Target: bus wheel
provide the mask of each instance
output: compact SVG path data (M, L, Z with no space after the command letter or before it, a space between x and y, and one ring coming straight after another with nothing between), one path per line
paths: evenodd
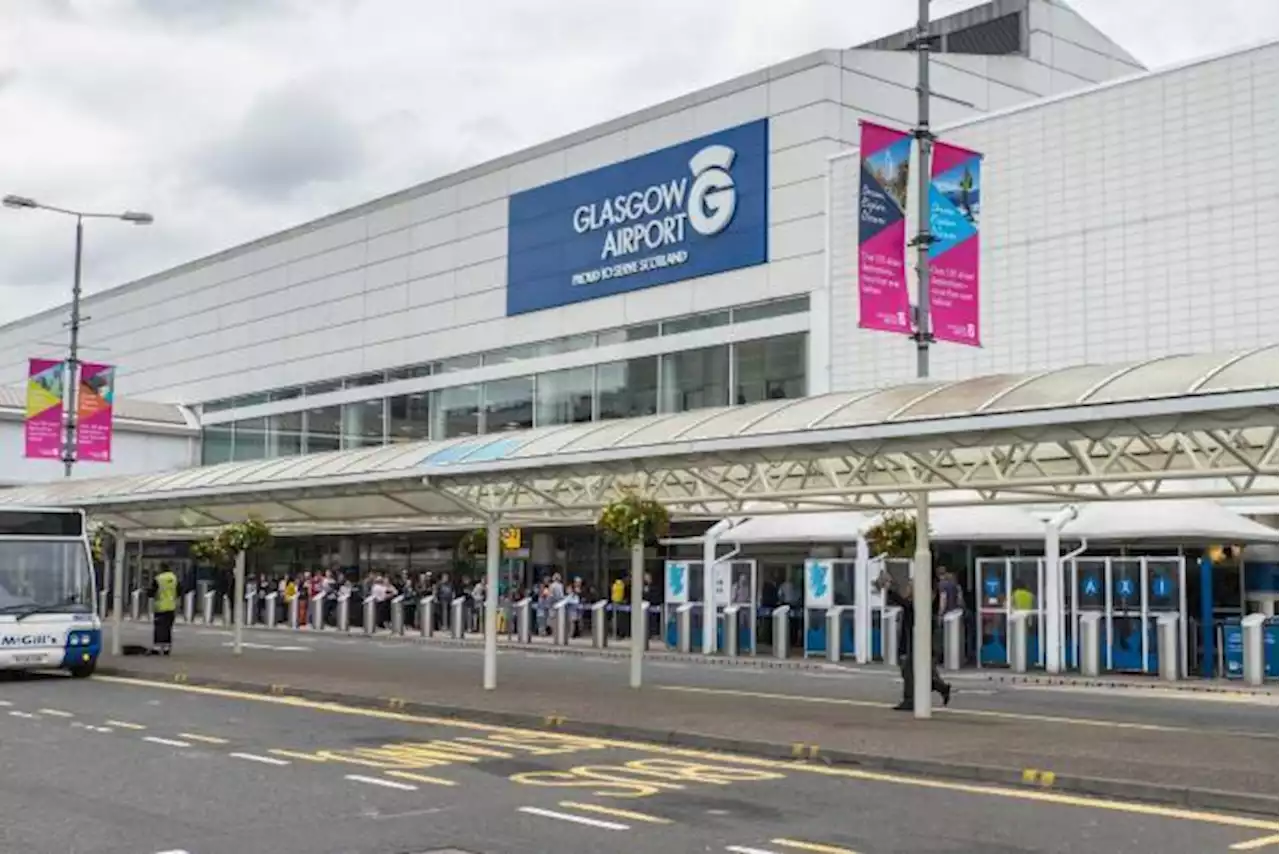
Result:
M96 668L96 660L89 663L75 666L70 669L71 677L79 679L87 678L92 675Z

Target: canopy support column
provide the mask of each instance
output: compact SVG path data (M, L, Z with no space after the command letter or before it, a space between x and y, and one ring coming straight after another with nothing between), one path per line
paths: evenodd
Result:
M127 553L127 540L122 533L117 532L113 560L112 597L113 601L112 612L112 625L111 654L118 657L122 655L122 624L125 598L124 594L125 580L125 565Z
M631 593L631 646L630 669L630 687L637 689L641 687L643 655L647 639L647 615L643 598L643 587L644 543L636 540L631 547L630 585Z
M717 651L717 626L718 620L716 614L715 579L719 540L722 534L733 526L732 519L722 519L714 525L704 534L703 555L703 628L702 649L703 655L712 655Z
M243 628L245 620L245 555L244 551L237 551L234 568L233 617L233 654L237 656L241 655L243 651Z
M914 718L928 720L931 716L933 661L932 636L932 571L929 526L929 498L927 490L916 493L916 548L913 565L912 590L912 605L914 622L912 644L912 662Z
M1063 611L1065 599L1064 595L1060 537L1062 528L1078 515L1075 506L1067 506L1046 522L1044 569L1044 589L1041 593L1045 624L1045 664L1047 673L1056 674L1063 670Z
M865 536L859 533L856 546L855 579L855 596L854 605L856 610L855 629L858 633L855 639L855 655L857 664L867 664L871 662L872 629L871 624L871 581L869 569L869 549Z
M487 526L485 596L483 617L484 625L484 643L483 688L487 690L495 690L497 685L497 618L499 573L501 554L501 534L498 517L490 517Z

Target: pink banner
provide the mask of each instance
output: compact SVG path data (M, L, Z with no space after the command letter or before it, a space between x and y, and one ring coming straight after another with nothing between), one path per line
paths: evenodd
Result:
M913 331L911 306L908 294L905 263L905 216L912 134L862 121L860 149L861 173L859 196L859 247L858 268L859 324L861 328L909 334Z
M77 402L77 460L92 462L110 462L113 427L114 367L107 365L81 362Z
M942 142L936 142L933 151L930 192L930 227L933 238L929 253L929 308L933 335L936 340L981 347L979 308L979 222L981 202L981 154Z
M25 457L39 459L60 459L62 455L62 424L65 370L65 362L43 359L30 359L26 399L25 440Z

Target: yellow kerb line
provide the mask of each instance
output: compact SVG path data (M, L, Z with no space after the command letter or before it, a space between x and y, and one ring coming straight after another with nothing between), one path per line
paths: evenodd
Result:
M1239 851L1255 850L1267 847L1273 847L1280 843L1280 835L1269 836L1247 841L1234 844L1230 846L1230 850Z
M402 779L425 783L452 787L457 785L455 781L411 772L393 770L389 770L384 773L390 776Z
M582 741L605 747L636 751L652 755L698 759L735 765L948 791L1183 820L1270 832L1280 830L1279 822L1234 815L1070 795L1060 793L901 775L762 758L621 740L582 736ZM93 679L100 682L234 699L388 721L432 725L454 730L510 734L535 739L544 738L546 734L537 730L367 708L286 696L271 696L227 689L178 684L126 677L100 676Z
M839 847L783 838L776 838L770 841L776 845L797 850L812 852L819 854L857 854L854 850Z
M562 808L574 809L655 824L672 824L671 820L638 812L586 803L564 801L559 804Z

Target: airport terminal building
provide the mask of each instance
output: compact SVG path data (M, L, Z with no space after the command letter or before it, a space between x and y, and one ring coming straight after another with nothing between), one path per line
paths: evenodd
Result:
M813 53L86 298L83 340L118 364L118 445L112 464L78 466L76 477L93 477L696 409L895 384L914 377L914 350L909 340L858 328L856 214L859 120L909 129L915 118L915 60L906 31L851 49ZM936 344L932 372L943 379L1273 345L1279 323L1276 41L1152 72L1059 0L995 0L932 24L941 42L931 64L933 129L942 138L983 153L981 348ZM30 357L60 358L65 307L0 326L0 386L21 387ZM60 478L57 462L22 460L20 395L0 394L0 485Z

